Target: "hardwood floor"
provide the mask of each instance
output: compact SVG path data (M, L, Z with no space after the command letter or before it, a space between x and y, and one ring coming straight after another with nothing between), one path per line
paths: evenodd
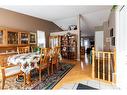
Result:
M92 78L91 77L92 69L92 65L88 63L86 64L85 60L83 57L80 62L75 60L69 60L65 59L61 60L65 63L69 63L74 64L76 65L71 69L69 73L67 73L64 77L53 89L54 90L60 89L63 85L71 83L75 83L79 82L83 80L91 80Z

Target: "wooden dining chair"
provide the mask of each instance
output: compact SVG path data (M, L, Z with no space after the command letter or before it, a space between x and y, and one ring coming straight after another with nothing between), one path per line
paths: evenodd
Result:
M0 88L4 89L5 84L5 80L8 78L19 75L20 74L24 75L25 78L25 74L20 70L20 65L11 65L13 64L8 65L7 62L8 55L4 54L1 54L0 57L0 76L2 87ZM24 80L24 85L26 82L24 78Z
M29 46L25 46L23 47L17 47L17 50L18 54L29 53L30 49Z
M58 65L59 59L60 47L54 47L53 50L52 58L52 62L51 67L52 73L55 73L53 72L58 70L58 67L59 63ZM56 68L55 69L57 70L54 70L54 65Z
M49 55L50 52L50 48L41 48L41 54L39 68L39 79L41 82L42 78L41 76L43 75L41 74L42 70L47 69L48 70L48 74L49 76L50 63L50 53Z

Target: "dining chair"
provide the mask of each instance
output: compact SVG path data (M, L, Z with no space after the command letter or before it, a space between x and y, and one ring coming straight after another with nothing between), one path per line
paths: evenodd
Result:
M28 49L30 49L29 46L26 46L22 47L17 47L17 50L18 54L27 53L29 53L30 50Z
M0 57L0 73L1 85L2 87L0 88L4 89L5 84L5 80L8 78L16 76L20 74L24 75L25 78L25 74L20 70L20 65L11 65L13 64L8 65L7 62L8 55L6 54L1 54ZM24 78L24 80L24 85L26 82Z
M22 47L17 47L17 50L18 54L23 54L31 52L30 51L30 47L28 46L20 46ZM26 81L26 75L24 74L19 74L17 75L19 79L20 76L23 76L24 77L24 81Z
M41 72L43 72L41 71L47 69L48 70L48 74L49 76L50 63L50 48L41 48L41 54L39 68L39 78L40 82L42 79L41 75L42 76Z
M51 66L52 73L53 75L54 71L58 70L58 64L59 66L58 62L59 64L59 59L60 47L55 47L51 50L53 50L52 59L52 61L51 64L52 62ZM54 64L56 68L56 70L54 70Z

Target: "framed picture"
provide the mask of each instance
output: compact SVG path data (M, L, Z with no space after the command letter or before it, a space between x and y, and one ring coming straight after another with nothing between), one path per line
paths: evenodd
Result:
M30 44L36 44L37 42L37 38L36 33L30 33Z
M110 31L110 37L113 37L113 27Z
M114 46L115 46L115 37L112 37L111 40L111 45Z

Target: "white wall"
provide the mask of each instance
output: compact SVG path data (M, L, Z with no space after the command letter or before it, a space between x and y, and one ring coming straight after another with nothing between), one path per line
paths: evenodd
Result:
M54 22L58 25L60 26L58 27L60 27L64 30L68 30L68 27L71 25L77 25L77 18L76 17L72 17L70 18L66 18L61 20L61 19Z
M116 67L117 65L116 74L116 82L117 86L121 88L122 89L127 89L127 41L126 43L127 39L127 6L126 6L121 10L120 11L121 7L118 8L116 12L116 64L117 62Z
M104 31L96 31L95 34L95 50L98 51L103 51L103 47L104 37L103 38L104 34Z

